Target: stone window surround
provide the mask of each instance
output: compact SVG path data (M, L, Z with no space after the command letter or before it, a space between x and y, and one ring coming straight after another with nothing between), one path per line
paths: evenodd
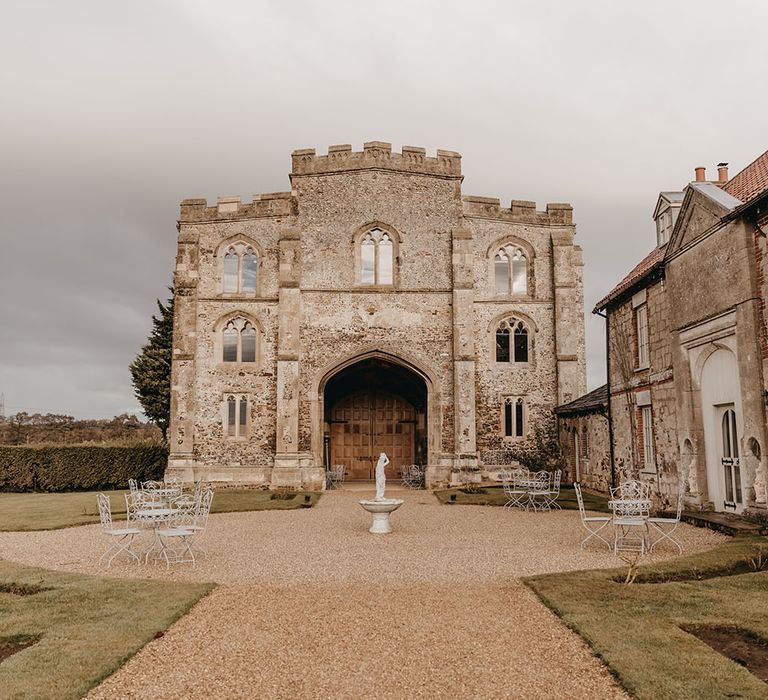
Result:
M262 282L262 276L261 271L264 258L263 250L256 240L247 235L238 233L228 237L219 244L216 253L216 267L217 295L221 298L244 298L251 299L260 297ZM256 259L256 286L254 292L224 292L224 259L229 249L239 245L253 249Z
M245 442L250 438L252 421L250 415L252 404L252 398L249 392L233 391L222 392L221 407L222 431L224 441L229 442ZM229 435L229 403L230 397L233 397L235 402L235 435ZM241 428L240 418L241 404L243 400L246 402L246 419L244 427L244 432L240 432Z
M487 288L490 293L491 298L500 299L510 299L533 300L535 296L535 278L534 274L535 254L533 247L529 242L517 236L507 235L494 241L488 248L486 252L487 264ZM527 277L526 292L502 295L497 293L495 281L495 257L505 246L512 246L520 248L525 255L527 262Z
M641 448L642 458L642 462L640 472L646 474L655 474L657 470L656 460L655 432L653 423L654 415L652 407L651 394L650 390L644 390L635 392L635 402L637 409L637 422L638 442ZM650 444L650 464L648 458L648 452L647 448Z
M511 443L524 441L527 437L528 429L529 412L527 402L527 397L523 395L502 395L500 398L500 423L499 427L502 438L505 443ZM505 411L508 404L513 405L512 424L513 434L515 431L515 421L514 408L519 401L522 407L522 435L507 435L505 423L506 421Z
M250 313L240 310L234 310L218 318L212 328L213 346L213 355L216 366L220 368L230 368L235 367L239 368L258 369L262 367L263 359L264 328L259 318ZM241 319L250 323L256 332L256 356L254 362L228 361L223 361L223 332L229 322L237 319Z
M399 272L400 264L400 248L401 236L395 228L380 221L372 221L356 229L353 235L354 279L355 288L361 288L367 290L386 290L390 291L399 288L400 278ZM378 229L387 234L392 243L393 269L393 280L391 284L371 284L362 282L362 258L361 243L365 236L374 229Z
M489 327L490 355L493 366L498 367L507 367L519 370L535 369L536 365L535 358L535 335L538 331L538 328L531 318L522 313L516 312L508 312L494 317ZM522 322L528 332L528 362L515 362L511 360L507 362L496 360L496 332L504 321L511 323L517 321Z
M649 369L650 365L649 319L648 313L647 294L647 290L643 289L635 294L632 298L633 322L633 327L635 354L635 372ZM644 316L645 325L644 330L644 337L641 337L640 328L640 321L643 314ZM641 347L645 346L645 358L641 358Z

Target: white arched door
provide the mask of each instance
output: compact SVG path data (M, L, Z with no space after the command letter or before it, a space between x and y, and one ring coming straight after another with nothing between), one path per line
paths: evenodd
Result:
M717 511L740 512L744 506L742 493L740 460L741 408L738 369L735 356L730 350L722 348L715 351L705 362L701 377L701 398L707 468L707 487L709 498Z

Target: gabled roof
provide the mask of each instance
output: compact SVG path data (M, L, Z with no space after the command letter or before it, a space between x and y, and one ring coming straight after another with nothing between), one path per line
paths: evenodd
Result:
M768 151L766 151L745 168L726 183L723 188L728 193L742 202L746 202L768 190Z
M604 297L594 306L593 314L605 308L609 303L643 279L647 275L659 267L663 260L666 243L665 245L655 248L639 263Z
M607 409L608 403L608 388L606 384L568 403L562 405L555 408L555 414L562 415L593 412Z
M662 207L667 207L681 204L684 197L684 192L670 191L666 192L660 192L655 209L652 217L654 220L658 217Z

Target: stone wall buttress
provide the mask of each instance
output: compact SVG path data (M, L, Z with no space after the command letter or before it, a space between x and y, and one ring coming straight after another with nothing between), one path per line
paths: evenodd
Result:
M194 465L195 385L195 368L197 309L198 259L198 237L196 233L188 232L182 228L179 233L178 248L174 278L174 328L172 350L171 395L171 420L169 428L169 468L188 470ZM191 470L186 476L194 479L194 474Z
M474 327L474 286L473 275L474 257L472 232L464 227L452 230L453 320L454 398L454 413L456 466L467 467L477 465L475 399L475 373L476 355Z
M573 245L573 228L553 232L551 236L552 243L555 346L557 372L557 404L566 403L584 394L586 390L586 379L584 341L582 269L583 265L580 247Z

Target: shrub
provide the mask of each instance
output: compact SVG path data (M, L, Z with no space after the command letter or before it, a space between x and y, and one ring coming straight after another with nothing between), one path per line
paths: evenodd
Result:
M69 491L126 488L128 479L135 478L141 481L162 478L168 456L167 447L155 444L139 444L131 446L45 446L41 447L9 446L0 446L0 491Z

